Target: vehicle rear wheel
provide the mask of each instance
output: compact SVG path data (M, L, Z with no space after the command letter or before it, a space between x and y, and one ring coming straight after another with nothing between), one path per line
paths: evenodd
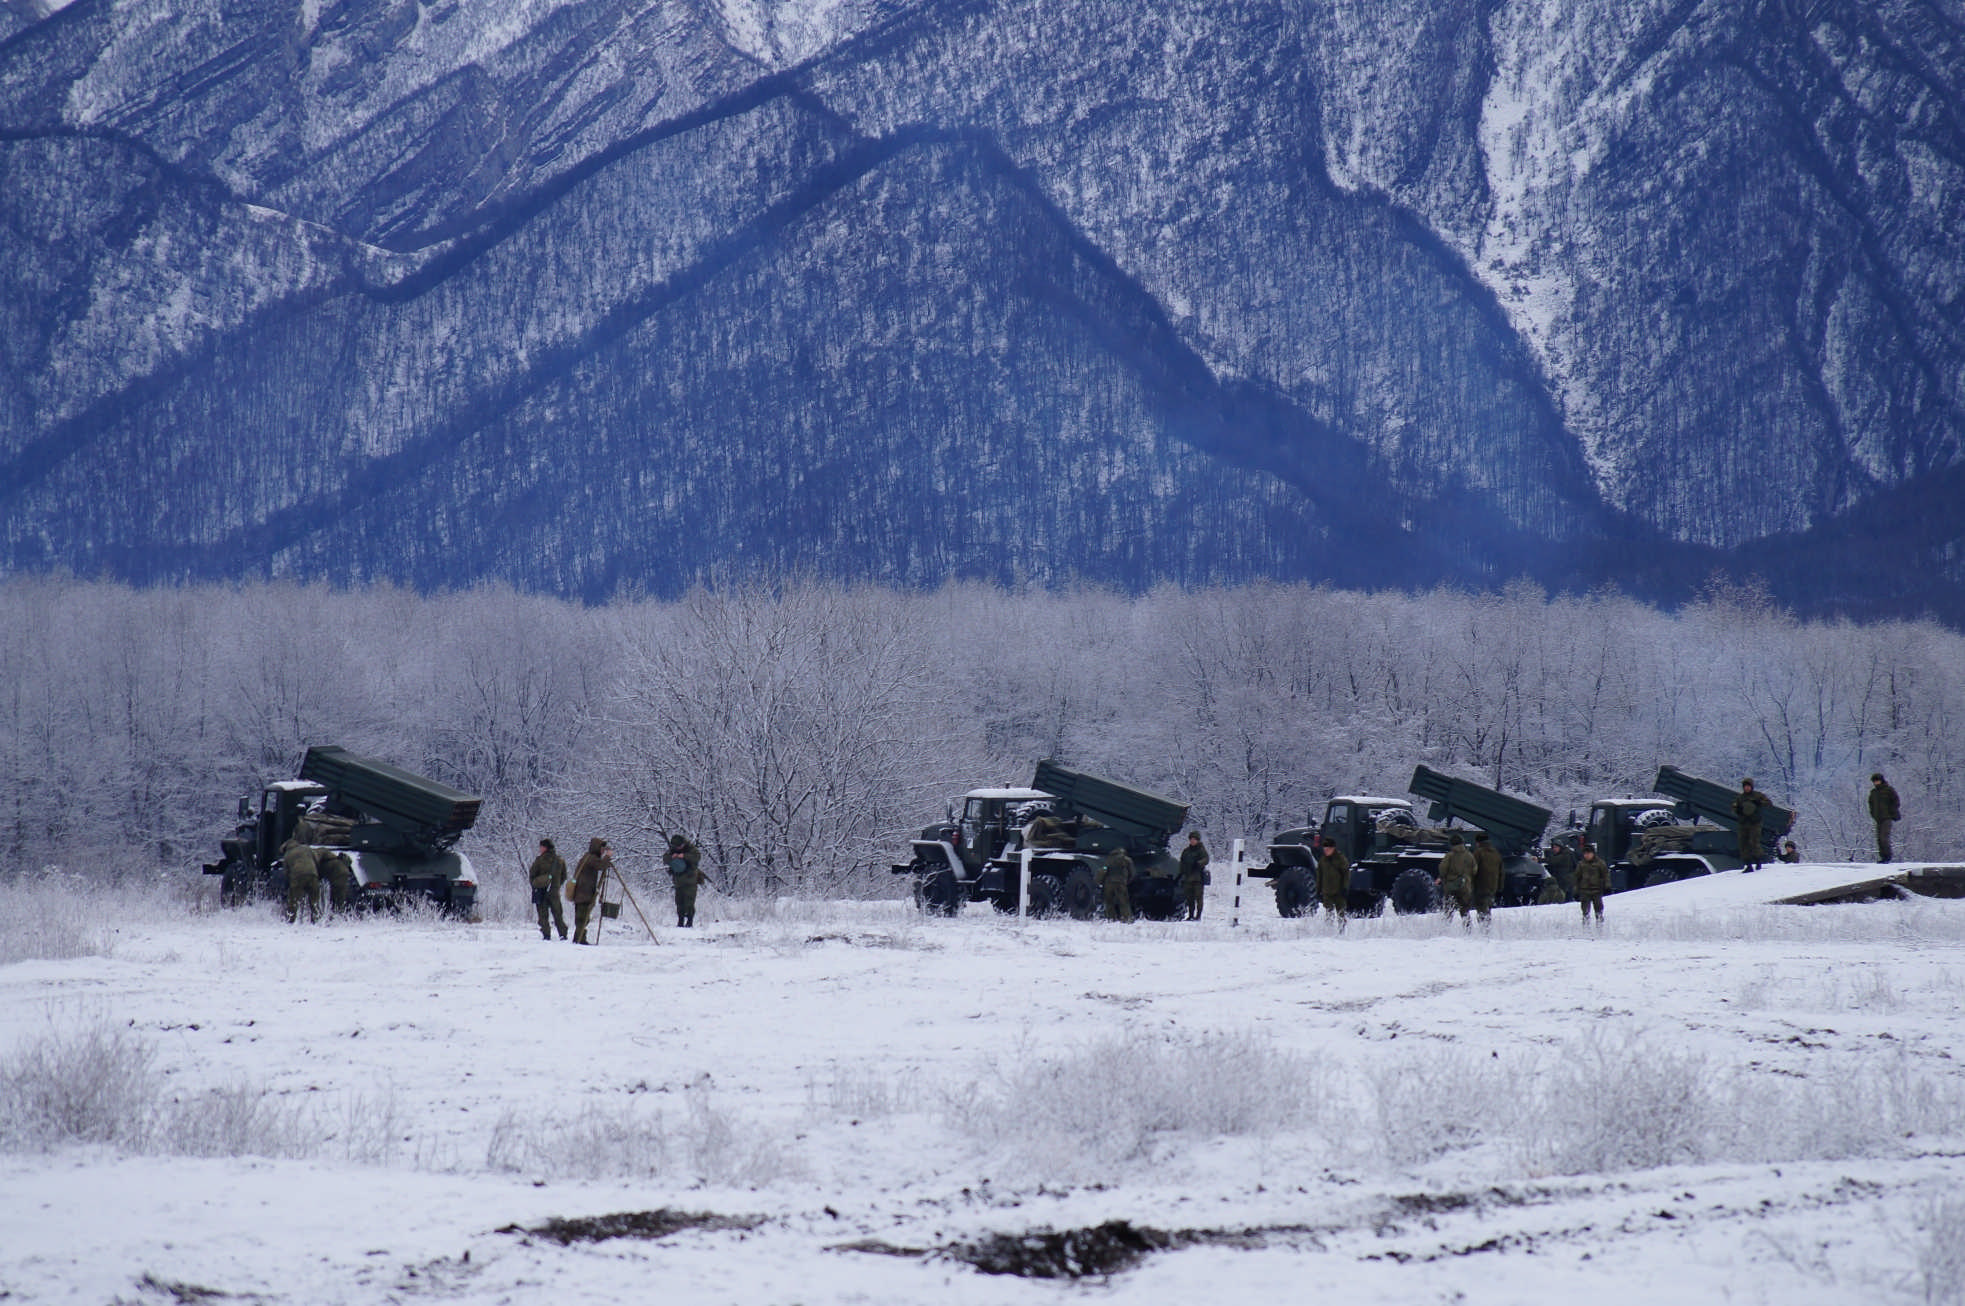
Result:
M252 896L253 878L249 867L237 860L228 860L224 865L220 878L221 902L223 906L233 908L244 906Z
M1056 913L1063 896L1064 888L1063 881L1055 874L1032 874L1030 882L1028 912L1031 917L1047 917Z
M1063 883L1061 905L1074 920L1090 920L1097 916L1102 905L1099 890L1091 871L1085 867L1081 866L1071 871Z
M1400 871L1392 883L1389 894L1391 905L1396 913L1408 915L1430 913L1438 908L1438 889L1432 877L1424 868L1413 866Z
M1676 882L1681 877L1676 867L1668 862L1655 863L1647 872L1642 886L1647 888Z
M1308 872L1302 867L1289 867L1274 879L1274 891L1279 915L1285 918L1296 918L1302 916L1311 907L1315 900Z

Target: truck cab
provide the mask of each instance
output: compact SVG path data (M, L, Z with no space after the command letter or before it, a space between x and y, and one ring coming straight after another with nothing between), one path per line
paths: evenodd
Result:
M1329 800L1323 820L1316 831L1319 838L1330 837L1352 863L1392 850L1396 843L1392 830L1415 827L1417 822L1411 802L1401 799L1361 796L1340 796Z
M1600 799L1593 803L1583 824L1558 838L1579 856L1582 843L1589 843L1610 869L1612 893L1643 886L1646 873L1633 869L1630 855L1644 829L1676 820L1673 804L1655 799Z
M971 873L961 878L970 879L986 863L1000 857L1013 846L1021 846L1022 830L1037 810L1048 812L1055 800L1051 794L1031 788L992 788L972 791L964 796L961 813L952 826L954 850Z

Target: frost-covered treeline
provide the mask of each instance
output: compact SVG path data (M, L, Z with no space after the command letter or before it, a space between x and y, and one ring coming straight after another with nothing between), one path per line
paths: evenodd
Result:
M669 829L694 833L729 889L825 892L875 889L912 828L939 815L950 796L978 784L1022 783L1045 755L1192 802L1196 823L1218 841L1297 824L1333 790L1402 793L1415 761L1455 770L1567 812L1596 796L1643 793L1661 761L1730 782L1748 774L1803 813L1798 836L1811 857L1847 857L1869 848L1863 797L1869 772L1886 771L1905 798L1900 855L1955 854L1965 842L1965 637L1932 624L1796 622L1752 592L1727 591L1673 614L1612 596L1550 598L1528 586L1497 594L1370 594L1278 585L1123 596L1096 590L1013 593L978 585L918 593L817 584L593 608L494 588L427 598L389 587L355 591L278 584L151 590L61 579L17 579L0 586L0 860L10 874L56 864L110 873L189 868L213 855L239 795L292 771L307 743L336 742L441 777L488 799L470 848L482 863L516 866L540 833L575 849L602 832L636 865Z

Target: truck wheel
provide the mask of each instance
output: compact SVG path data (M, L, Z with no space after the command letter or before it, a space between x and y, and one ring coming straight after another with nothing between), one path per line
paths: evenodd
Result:
M917 908L925 914L953 917L958 913L961 901L959 886L952 870L944 867L929 874L917 876L915 880L914 895Z
M1676 882L1680 878L1675 867L1665 862L1658 862L1646 874L1643 887L1647 888Z
M1300 867L1290 867L1274 879L1274 891L1279 915L1285 918L1295 918L1303 916L1315 901L1307 871Z
M1029 914L1033 917L1047 917L1056 913L1063 896L1064 888L1063 882L1058 876L1051 874L1032 874L1029 893Z
M1430 913L1438 908L1438 889L1429 873L1418 867L1408 867L1397 874L1390 888L1389 897L1394 911L1399 914L1412 915Z
M235 860L225 863L220 879L222 905L231 908L243 907L252 895L253 881L249 867Z
M1101 898L1092 873L1088 868L1081 866L1072 871L1062 884L1061 906L1075 920L1090 920L1098 915L1101 905Z

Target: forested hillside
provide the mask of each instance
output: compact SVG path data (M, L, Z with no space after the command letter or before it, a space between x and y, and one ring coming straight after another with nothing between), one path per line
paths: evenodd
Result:
M1538 582L1683 601L1715 570L1761 577L1799 611L1965 618L1964 492L1965 48L1954 7L1935 1L1424 0L1306 5L1270 0L521 0L185 2L160 22L148 0L22 1L0 20L0 568L158 580L286 577L448 588L490 580L588 601L796 571L897 585L1314 581L1357 587Z

